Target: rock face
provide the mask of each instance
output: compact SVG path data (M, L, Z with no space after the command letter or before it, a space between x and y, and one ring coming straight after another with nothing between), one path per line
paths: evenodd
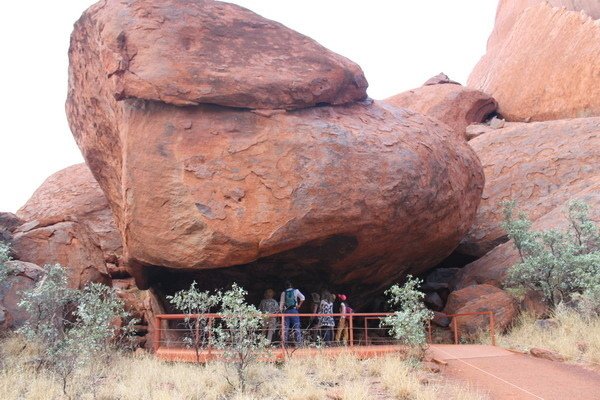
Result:
M596 0L500 0L498 4L495 23L493 31L488 40L488 50L498 45L502 45L509 35L511 30L523 12L526 8L546 3L554 7L564 8L567 10L579 12L582 11L594 19L600 19L600 3Z
M475 312L493 311L495 320L495 328L501 331L507 328L517 315L518 310L514 299L508 294L499 288L489 285L477 285L469 286L451 293L443 313L448 314L459 314ZM460 333L469 335L478 333L478 331L486 331L489 329L490 319L488 315L474 315L457 317L456 324Z
M484 167L486 182L476 219L469 233L463 240L460 247L462 253L481 257L497 245L505 241L505 233L500 225L502 218L502 208L499 204L504 200L515 199L519 207L534 221L569 199L575 194L587 188L600 174L600 118L575 119L525 124L511 124L507 127L477 137L469 142L479 157Z
M512 240L496 247L481 258L467 265L458 272L452 287L463 288L476 284L488 284L500 287L506 276L507 270L521 260ZM600 175L597 175L586 180L586 188L574 194L569 194L563 202L533 222L532 230L559 229L563 230L568 228L569 224L566 214L569 200L579 200L589 205L590 209L590 218L600 225Z
M27 320L28 316L18 305L21 299L20 292L33 288L35 285L45 274L44 270L36 265L30 263L19 261L9 261L5 263L11 272L8 277L0 283L0 332L3 330L17 329Z
M25 222L15 230L13 242L13 250L17 259L40 265L58 263L69 268L70 274L70 284L74 287L81 287L90 282L100 282L109 283L109 273L107 263L117 263L122 251L120 235L116 227L106 198L85 164L79 164L67 168L52 175L36 191L31 198L16 214Z
M177 1L107 2L89 9L75 25L70 48L70 82L67 111L72 131L90 167L109 200L124 239L125 255L136 271L136 280L145 287L150 265L189 271L240 265L275 256L303 263L324 262L334 281L380 283L407 273L426 270L451 252L470 225L484 181L478 160L465 142L454 139L446 127L429 118L383 104L360 102L339 106L308 107L315 105L345 103L364 97L364 84L356 66L305 38L235 6L212 2L197 2L186 11ZM331 84L326 97L304 95L313 92L316 77ZM208 96L198 95L195 88L204 86L204 70L212 80ZM256 71L272 80L264 100ZM236 52L242 46L249 46L253 55L248 62ZM219 60L219 74L214 73L213 52ZM231 42L227 27L235 28L236 42ZM265 45L258 48L251 43L257 36ZM272 109L251 111L223 106ZM137 82L141 73L151 89ZM162 95L167 86L176 94ZM207 58L199 53L211 49ZM281 72L279 59L286 65Z
M13 233L17 227L24 222L15 215L15 214L7 212L0 212L0 242L8 243L12 242Z
M546 4L540 4L526 9L520 13L514 24L510 23L513 13L509 13L505 23L501 3L497 20L497 29L490 39L487 53L477 65L468 80L468 86L489 93L497 100L499 113L510 121L540 121L566 118L600 116L600 87L597 83L600 79L600 25L586 14L552 7ZM590 14L597 16L600 6L595 2L595 6L590 8Z
M140 0L124 2L116 0L108 0L91 7L78 22L79 27L86 26L92 35L89 40L98 40L98 60L110 82L109 92L118 99L133 98L157 101L177 105L191 105L206 103L248 108L278 108L291 109L323 104L342 104L366 98L367 82L359 66L345 58L327 50L313 40L273 21L261 17L237 5L208 0L181 3L177 0Z
M488 116L496 111L497 105L494 99L481 91L470 89L450 81L446 82L442 80L440 84L427 83L422 87L393 96L384 101L400 108L406 108L435 118L446 124L453 129L458 138L465 138L467 126L476 123L483 122Z

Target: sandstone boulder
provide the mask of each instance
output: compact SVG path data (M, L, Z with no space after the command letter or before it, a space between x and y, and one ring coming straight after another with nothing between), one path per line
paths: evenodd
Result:
M412 110L435 118L446 124L453 129L457 137L465 139L466 127L474 123L483 122L490 114L494 113L497 107L496 101L488 95L478 90L469 89L451 81L447 82L442 81L438 84L427 83L423 86L391 97L385 101L395 106Z
M45 271L38 266L27 262L17 261L9 261L5 263L10 272L7 278L0 282L0 332L3 330L17 329L27 320L28 316L26 312L17 305L21 299L20 292L33 288L38 281L44 276Z
M444 310L444 314L459 314L490 311L494 312L495 328L501 331L506 329L512 322L517 315L518 309L514 299L508 294L499 288L489 285L484 284L482 285L474 285L452 292L449 297ZM455 317L458 330L462 334L470 335L489 330L490 318L486 315L473 315L467 316Z
M498 3L495 22L493 31L488 40L488 50L498 45L502 45L507 39L513 27L526 8L546 3L552 6L578 12L582 11L594 19L600 19L600 3L596 0L500 0Z
M476 219L469 233L463 238L460 248L462 253L481 257L497 245L506 241L505 233L500 225L503 217L500 203L504 200L515 200L520 208L534 221L571 198L575 194L586 188L600 176L600 118L583 118L577 119L524 124L510 124L505 128L478 137L468 142L478 155L484 167L486 182ZM494 262L501 261L495 257Z
M91 49L99 58L95 61L103 67L104 77L108 77L108 91L118 99L133 98L157 101L178 105L190 105L205 103L248 108L299 108L321 104L342 104L366 98L367 81L358 65L326 49L313 40L278 23L264 18L238 5L209 0L182 3L177 0L143 0L127 1L109 0L98 3L86 11L77 23L77 29L83 34L82 27L90 36L86 39L96 42L97 47ZM75 52L79 43L73 43L71 52ZM73 68L86 68L72 64L72 73L77 73Z
M19 218L15 214L7 212L0 212L0 242L10 243L12 240L12 235L16 228L24 222Z
M74 287L81 287L90 282L109 282L107 263L117 262L122 252L120 234L115 225L113 217L106 198L86 165L80 164L66 168L52 175L38 188L31 198L17 213L21 219L27 221L16 229L13 241L13 250L17 259L41 265L59 263L70 270L70 284Z
M499 15L501 26L495 32L490 40L487 53L477 65L469 77L468 86L489 94L497 100L499 113L510 121L536 121L580 117L600 116L600 87L597 83L600 79L600 25L586 14L552 7L544 3L526 9L520 13L513 25L504 32L503 16ZM600 8L597 4L593 10Z
M477 284L488 284L501 287L508 269L520 261L518 253L513 241L509 241L496 247L481 258L467 265L458 272L452 287L463 288ZM588 204L590 208L590 219L600 225L600 174L586 180L586 188L576 193L567 195L563 202L533 222L532 229L537 231L551 229L565 230L570 226L567 217L568 201L578 200ZM541 311L540 307L526 307L535 312Z
M432 119L390 106L366 101L338 106L323 106L290 110L248 110L223 106L263 107L283 109L352 101L365 96L349 89L362 75L347 61L322 70L313 63L339 58L310 41L295 42L293 33L270 28L272 24L234 6L207 1L184 7L179 3L165 0L157 2L133 1L126 4L111 0L87 11L75 25L70 48L70 82L67 111L72 131L89 165L113 208L123 239L126 258L135 269L137 282L146 287L158 267L187 271L243 265L268 258L275 269L291 259L299 269L319 262L335 282L361 281L367 284L388 282L407 272L425 271L449 254L469 227L480 196L483 178L477 157L462 140L454 139L446 127ZM314 81L303 74L327 77L339 73L354 83L335 83L335 96L304 101L288 95L287 77L293 77L294 93L312 92ZM231 89L232 95L200 96L195 92L206 69L209 77L213 67L196 49L213 49L221 63L215 86ZM109 61L120 42L122 54L132 54L129 43L135 44L136 54L125 71ZM256 84L257 69L274 80L261 101L262 86ZM152 70L146 79L153 87L137 86L139 73ZM252 57L239 57L239 44L252 48ZM265 46L258 50L247 41L258 35ZM176 94L162 96L167 82ZM232 25L238 41L227 40ZM113 96L117 86L124 86L124 95ZM299 74L284 70L279 59ZM234 50L236 58L220 57ZM179 44L187 41L192 52Z

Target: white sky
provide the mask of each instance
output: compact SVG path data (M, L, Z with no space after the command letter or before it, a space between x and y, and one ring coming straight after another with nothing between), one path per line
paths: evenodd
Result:
M443 71L453 79L464 83L475 64L484 53L487 38L493 26L497 0L237 0L232 1L311 37L326 47L351 59L362 67L370 84L368 94L378 100L418 86L430 77ZM0 211L15 211L24 204L36 188L52 173L83 160L69 130L64 111L67 85L67 53L72 25L84 10L95 2L91 0L32 0L4 2L0 7L0 47L2 54L0 65L1 152L0 157Z

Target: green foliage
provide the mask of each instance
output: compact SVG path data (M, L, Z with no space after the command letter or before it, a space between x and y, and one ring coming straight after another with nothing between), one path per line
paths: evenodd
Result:
M427 309L423 301L424 293L417 289L423 282L419 279L408 275L407 280L403 286L395 284L384 293L389 297L389 302L393 309L399 310L392 315L381 319L381 325L390 327L389 333L390 335L406 344L413 345L422 345L426 343L425 325L433 316L433 312Z
M233 366L236 370L240 391L245 392L248 380L248 368L257 361L267 350L269 343L262 330L265 323L264 314L253 305L246 303L245 299L247 292L237 284L233 284L232 288L222 294L220 313L222 317L222 324L215 329L216 346L222 349L227 366Z
M186 315L184 319L184 325L187 331L187 336L183 339L187 345L194 348L197 362L200 362L200 350L209 344L209 340L212 336L210 330L211 328L208 323L207 313L220 302L221 296L219 292L212 294L207 291L199 291L194 280L189 289L180 291L171 296L167 296L167 299L180 311Z
M11 259L10 254L10 247L5 243L0 241L0 286L10 273L9 268L5 263Z
M64 391L66 395L68 382L75 371L91 363L96 363L108 357L111 341L119 331L127 332L135 321L121 329L112 323L118 317L124 318L128 317L123 304L111 287L93 283L80 290L68 288L68 275L66 269L58 264L45 266L46 274L35 287L22 293L22 299L19 305L31 316L19 331L28 340L38 345L42 350L40 362L61 377Z
M514 242L522 260L507 272L506 286L529 289L541 293L548 305L555 307L562 302L579 298L585 300L591 310L600 311L600 299L597 295L600 291L600 236L598 228L589 218L587 205L581 202L571 202L568 207L569 230L551 229L539 232L531 231L531 224L522 212L515 217L515 202L505 202L503 227Z

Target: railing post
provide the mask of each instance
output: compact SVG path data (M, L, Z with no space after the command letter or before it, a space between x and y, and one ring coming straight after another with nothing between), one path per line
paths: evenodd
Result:
M365 345L367 346L369 345L368 338L368 318L365 317L364 320L364 336L363 334Z
M349 337L350 347L353 347L354 338L353 333L353 317L351 313L349 316L349 328L348 326L349 332Z
M153 347L155 352L159 349L160 345L161 337L161 321L160 317L156 316L155 317L155 326L154 343Z
M454 316L452 321L454 330L454 344L458 344L458 333L457 316Z
M495 317L493 312L490 312L490 332L492 344L494 346L496 346L495 331Z
M281 317L280 336L281 334L281 346L283 351L284 357L285 355L285 341L286 337L285 326L285 317L283 313L281 316Z

